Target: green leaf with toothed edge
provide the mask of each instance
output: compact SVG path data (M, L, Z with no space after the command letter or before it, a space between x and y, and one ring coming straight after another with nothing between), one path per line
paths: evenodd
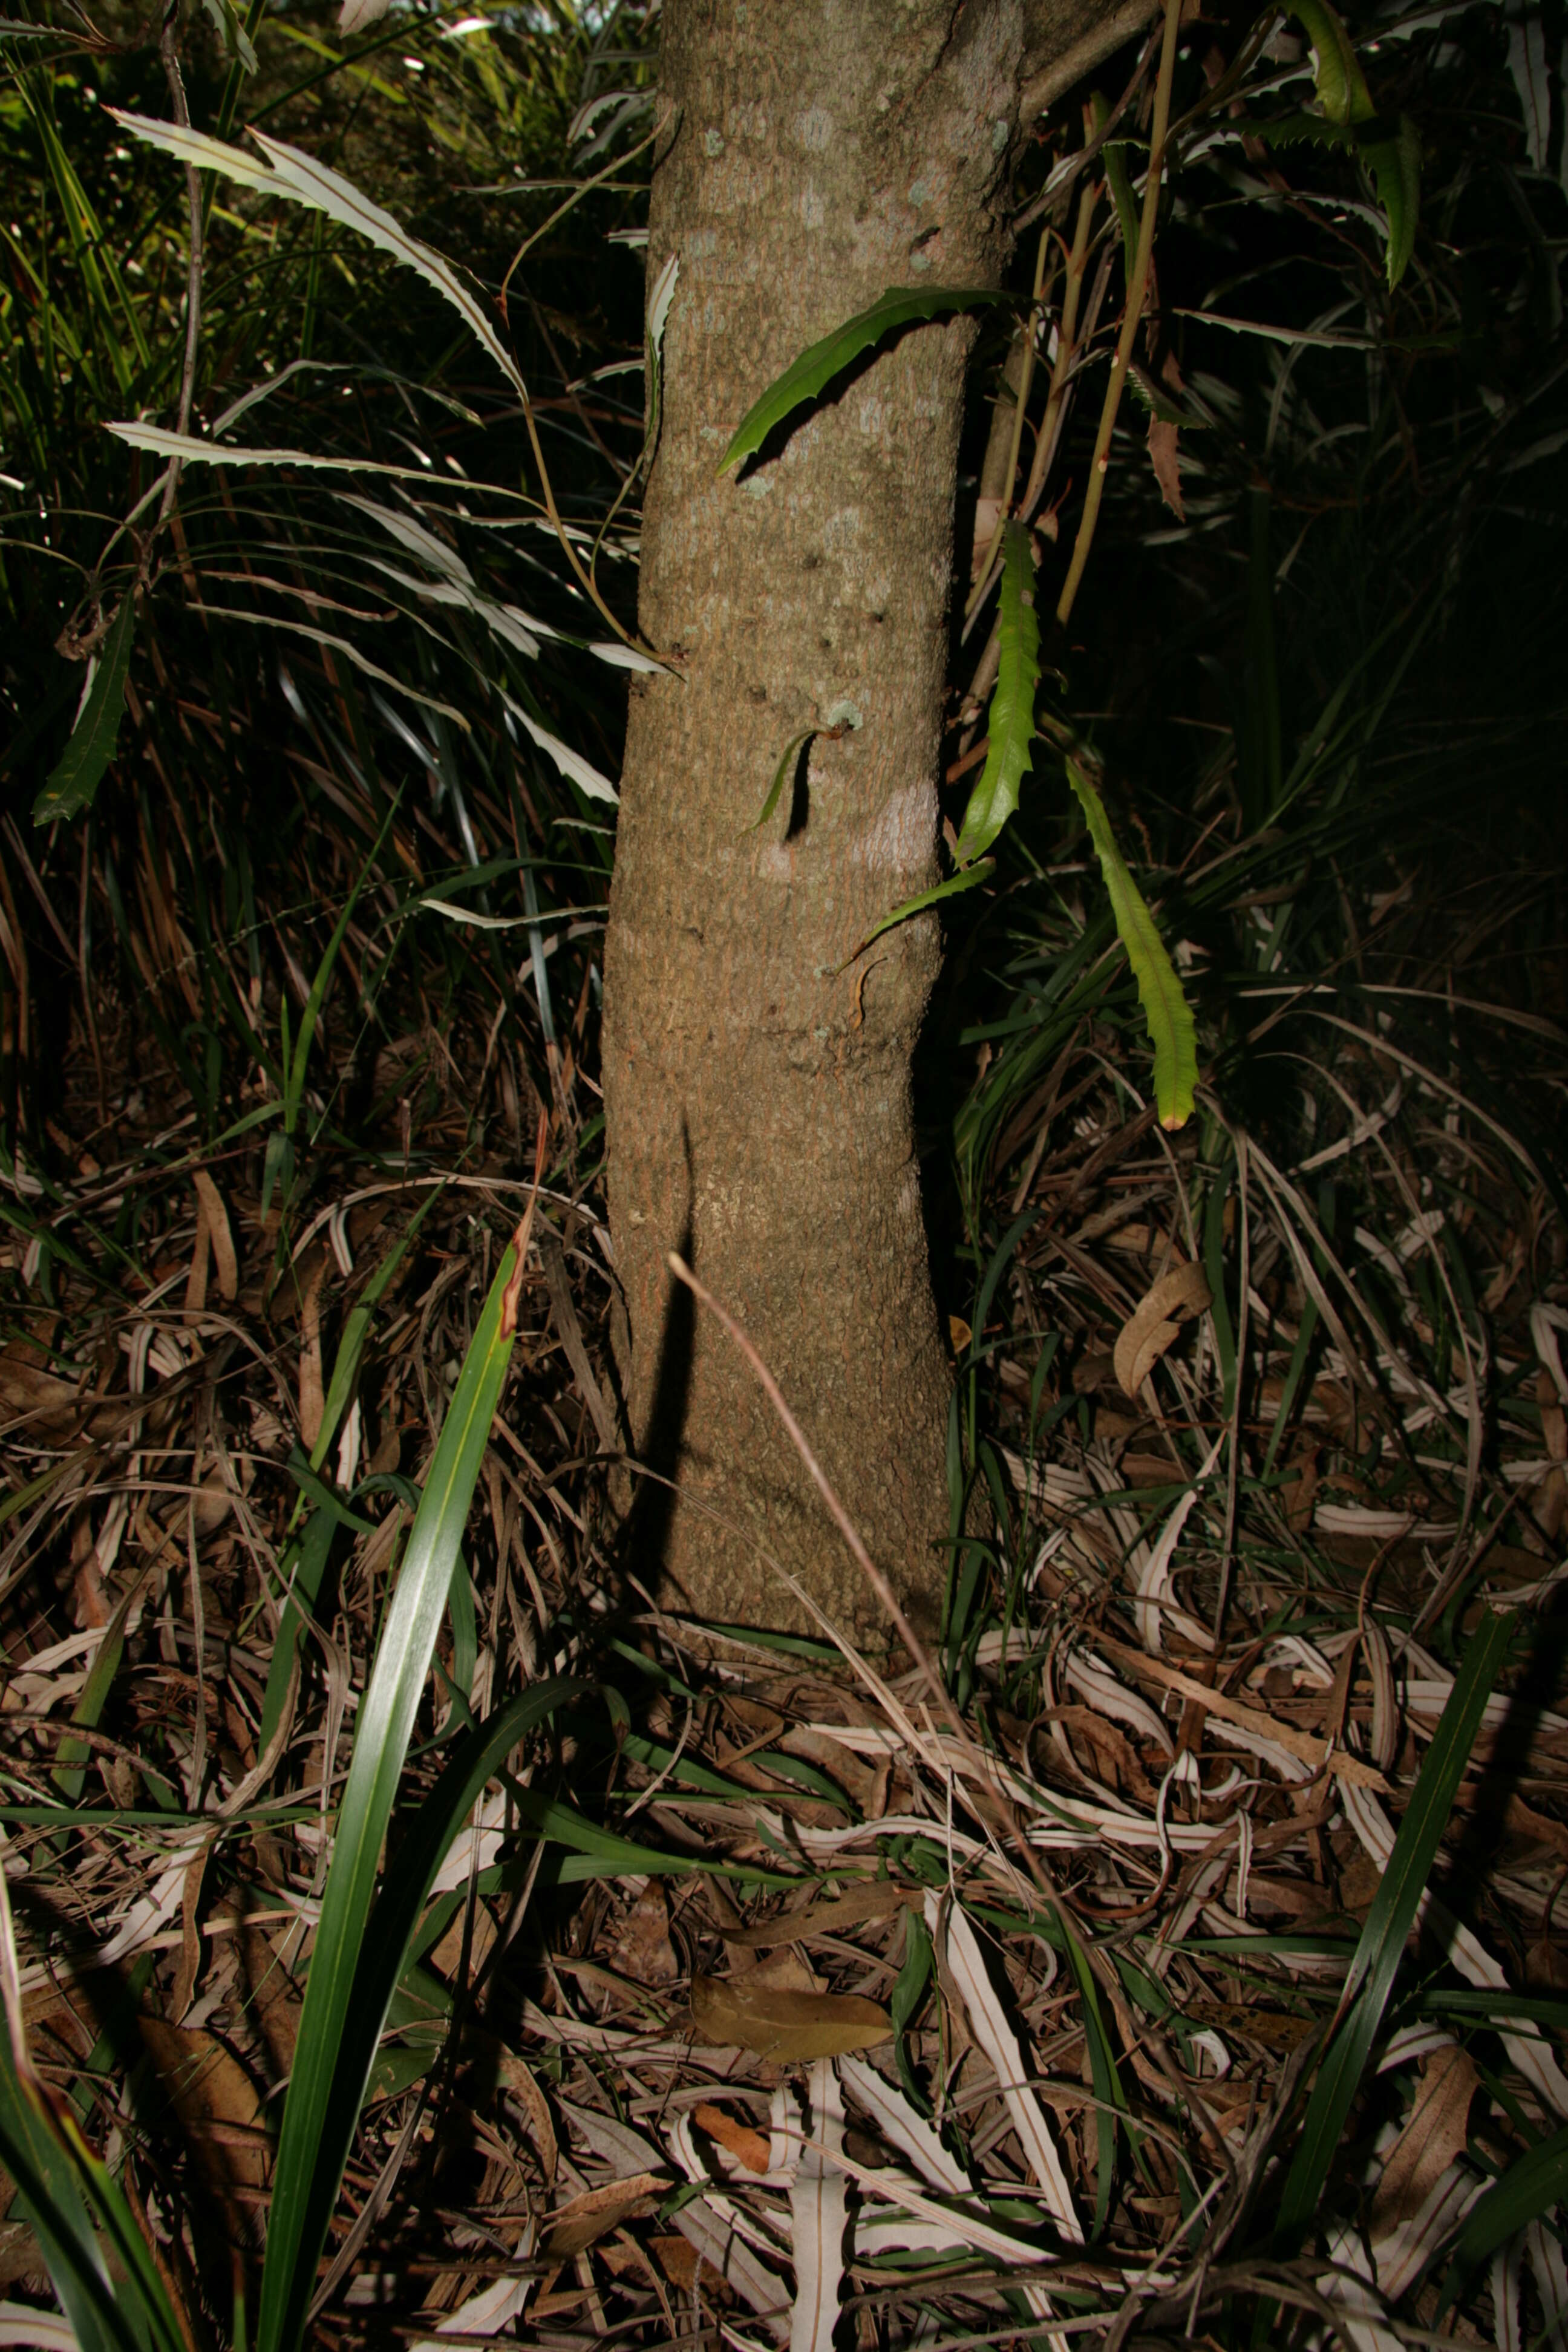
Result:
M913 322L1013 299L996 290L933 286L888 289L877 302L807 349L763 394L742 418L717 468L721 476L755 453L776 425L800 407L815 400L864 352L899 329Z
M968 802L954 855L957 865L966 866L991 846L1017 807L1021 781L1030 767L1035 731L1035 700L1040 675L1038 623L1034 602L1035 571L1027 528L1015 520L1005 525L999 618L1000 647L998 673L988 712L989 748L982 775Z
M1123 859L1099 794L1071 758L1066 761L1068 777L1086 815L1119 933L1131 965L1154 1054L1155 1095L1161 1123L1169 1129L1182 1126L1193 1109L1197 1076L1195 1029L1181 984L1151 913Z
M878 938L916 914L973 887L988 877L994 870L994 860L984 859L964 869L946 881L903 902L875 926L840 969L845 969Z
M34 825L71 820L91 806L104 772L115 754L120 726L125 709L128 672L134 629L134 592L127 593L107 635L82 709L62 756L36 801L33 812Z

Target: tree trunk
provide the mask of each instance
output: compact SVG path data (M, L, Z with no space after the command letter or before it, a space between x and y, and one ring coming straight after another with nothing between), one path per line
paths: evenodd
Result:
M1022 75L1068 49L1102 6L1053 6L1045 31L1009 0L666 0L660 84L668 120L650 207L649 282L672 253L680 270L663 343L663 425L642 533L641 626L674 672L633 685L605 969L605 1076L611 1229L630 1323L629 1403L641 1457L678 1490L644 1487L633 1571L705 1619L800 1628L809 1617L768 1562L779 1561L845 1630L878 1638L879 1616L744 1362L671 1282L667 1254L679 1248L757 1342L879 1565L928 1622L941 1603L949 1520L945 1457L949 1381L931 1292L911 1123L910 1060L940 957L937 918L919 916L847 961L882 916L937 879L938 774L950 599L955 467L971 325L961 320L910 330L769 445L738 479L715 468L743 413L798 352L895 285L994 285L1005 257L1006 175ZM765 827L752 829L786 745L820 729Z

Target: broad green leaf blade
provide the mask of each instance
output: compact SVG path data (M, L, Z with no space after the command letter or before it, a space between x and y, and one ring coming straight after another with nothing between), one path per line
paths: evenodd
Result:
M910 323L1009 299L994 289L933 287L889 289L874 304L807 349L764 392L747 413L722 457L718 470L721 476L757 452L771 432L796 409L816 400L854 361L889 334Z
M1319 100L1331 121L1341 125L1370 118L1374 111L1370 93L1345 26L1329 0L1289 0L1289 10L1304 26L1314 54L1316 89Z
M903 902L879 921L847 961L851 962L878 938L916 914L944 900L964 892L988 878L994 870L994 860L983 859L943 882Z
M528 398L523 378L492 327L479 300L444 257L408 235L395 219L340 174L294 147L254 131L249 134L267 160L259 163L244 149L180 126L110 108L103 110L128 132L187 164L216 173L235 183L322 214L363 236L397 261L416 270L458 312L479 342L520 395Z
M751 830L757 830L765 825L776 809L786 781L793 776L800 753L820 730L814 727L802 731L787 745L779 761L761 812Z
M105 639L83 708L61 758L35 802L33 814L36 826L61 820L69 821L91 806L106 768L114 756L125 703L126 687L134 627L134 593L128 592Z
M347 2150L342 2133L338 2070L352 2021L363 2021L354 1982L375 1890L379 1859L459 1549L463 1529L511 1351L515 1313L508 1291L517 1255L515 1243L504 1256L468 1350L437 1443L358 1719L281 2127L258 2332L258 2352L294 2352ZM385 2008L384 2002L363 2042L366 2055L353 2094L355 2116ZM329 2110L338 2117L336 2139L325 2142Z
M367 1902L351 1948L336 1954L343 1972L333 2002L332 2040L310 2044L321 2070L309 2102L311 2138L290 2133L310 2024L311 1989L327 1956L327 1916L344 1850L341 1829L307 1990L280 2145L258 2330L258 2352L300 2344L310 2311L316 2268L372 2075L381 2035L437 1871L484 1788L524 1735L586 1685L557 1677L531 1687L464 1738L396 1848L374 1910ZM284 2174L292 2150L299 2169ZM279 2238L280 2211L289 2236ZM384 1635L376 1670L388 1651ZM363 1727L354 1746L357 1766ZM406 1566L398 1599L409 1580Z
M1512 1619L1489 1611L1467 1648L1362 1932L1341 2000L1345 2019L1318 2077L1276 2220L1273 2243L1276 2255L1295 2253L1312 2221L1352 2101L1364 2074L1468 1758L1482 1720L1485 1706L1513 1637Z
M963 867L988 850L1017 807L1021 781L1029 769L1035 732L1035 699L1039 679L1039 632L1034 600L1035 574L1028 531L1023 524L1010 520L1005 528L999 614L1000 647L998 673L988 712L989 748L982 775L968 802L955 852L955 861Z
M1421 151L1419 137L1409 117L1401 115L1394 138L1363 142L1361 152L1373 176L1388 226L1385 269L1391 291L1398 284L1413 253L1419 214Z
M1192 1013L1152 915L1123 859L1099 794L1071 759L1067 761L1068 777L1083 808L1110 901L1113 917L1132 969L1154 1053L1154 1086L1160 1119L1168 1129L1181 1127L1192 1111L1197 1077L1195 1031Z
M1442 2317L1498 2249L1551 2208L1568 2203L1568 2127L1563 2127L1533 2147L1486 2191L1471 2210L1460 2233L1434 2324L1440 2325Z

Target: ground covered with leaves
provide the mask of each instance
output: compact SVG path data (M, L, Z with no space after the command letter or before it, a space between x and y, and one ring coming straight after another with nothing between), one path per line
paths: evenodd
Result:
M405 1789L411 1804L461 1726L548 1675L573 1681L447 1856L397 1990L316 2297L319 2340L735 2341L974 2343L1029 2334L1231 2339L1260 2312L1311 2341L1528 2343L1568 2316L1555 2206L1568 2089L1554 2047L1568 2013L1552 1909L1568 1862L1568 1728L1557 1606L1564 1504L1564 1232L1544 1171L1444 1072L1342 1019L1314 1077L1326 1108L1289 1164L1220 1118L1171 1139L1125 1099L1089 1036L998 1156L1008 1171L968 1318L953 1318L956 1445L988 1510L963 1517L938 1655L858 1657L837 1642L707 1631L660 1608L625 1532L607 1235L564 1147L539 1186L513 1370L493 1432ZM43 1189L18 1160L5 1354L4 1807L25 2024L37 2066L121 2172L195 2342L228 2322L262 2243L276 2128L358 1704L412 1504L502 1244L531 1184L500 1155L436 1173L439 1097L409 1162L316 1163L308 1216L263 1197L260 1150L208 1160L121 1125ZM5 2291L18 2309L48 2295L36 2242L15 2216L0 2237ZM1334 2067L1372 1983L1379 2008L1352 2070ZM1550 1068L1559 1041L1537 1022L1510 1045Z

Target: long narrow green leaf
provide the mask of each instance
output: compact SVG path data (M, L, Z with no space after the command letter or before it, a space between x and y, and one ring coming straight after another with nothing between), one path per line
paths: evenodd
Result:
M375 866L376 861L397 812L402 795L394 794L374 843L353 883L320 962L303 1010L291 1067L289 1072L283 1118L283 1133L289 1135L298 1118L310 1053L331 971L360 897Z
M1039 681L1039 631L1034 599L1035 575L1028 530L1015 520L1005 526L999 617L1000 648L998 673L988 712L989 746L982 775L967 803L955 853L956 863L965 867L988 849L1017 808L1020 784L1030 765L1035 732L1035 701Z
M760 396L740 424L719 465L721 476L756 452L776 426L797 409L816 400L839 374L887 336L905 325L1009 299L996 290L932 286L888 289L877 302L805 351Z
M1433 2324L1437 2324L1498 2249L1549 2209L1568 2203L1568 2126L1536 2145L1481 2196L1465 2220Z
M945 881L902 902L879 922L856 949L855 955L847 960L849 963L877 939L916 914L972 888L987 879L994 871L994 860L981 859Z
M512 1349L516 1306L510 1287L516 1257L515 1243L502 1261L467 1356L437 1443L357 1724L282 2123L258 2333L258 2352L294 2352L348 2147L342 2108L351 2091L356 2116L385 2007L376 2010L367 2041L363 2031L367 2005L355 1985L376 1885L378 1863L459 1550L463 1528ZM352 2027L364 2061L356 2084L339 2080L339 2063Z
M1119 932L1131 965L1154 1053L1154 1087L1160 1119L1168 1129L1181 1127L1192 1111L1197 1078L1195 1027L1179 980L1149 909L1122 857L1100 796L1073 761L1066 762L1069 781L1085 814Z
M567 1678L556 1678L531 1687L464 1738L393 1854L384 1883L346 1958L352 1970L331 2005L336 2018L331 2042L310 2044L321 2072L309 2104L311 2125L308 2168L286 2176L291 2120L300 2088L312 1993L324 1961L327 1914L343 1852L342 1829L311 1965L279 2157L258 2333L258 2352L300 2344L310 2308L317 2261L323 2244L392 2001L435 1876L455 1836L485 1787L525 1734L587 1686ZM279 2210L286 2189L289 2201L282 2215L289 2237L279 2239ZM292 2144L297 2158L307 2147L301 2126ZM388 1646L384 1635L377 1670ZM357 1765L363 1728L354 1748Z
M34 825L71 820L91 806L104 772L116 751L120 726L125 709L126 687L135 622L133 592L128 592L106 636L82 710L60 759L34 803Z
M1366 2068L1470 1750L1513 1635L1512 1618L1489 1612L1466 1651L1363 1927L1341 2000L1345 2019L1317 2079L1274 2227L1274 2252L1282 2257L1297 2251L1313 2218L1347 2117Z

